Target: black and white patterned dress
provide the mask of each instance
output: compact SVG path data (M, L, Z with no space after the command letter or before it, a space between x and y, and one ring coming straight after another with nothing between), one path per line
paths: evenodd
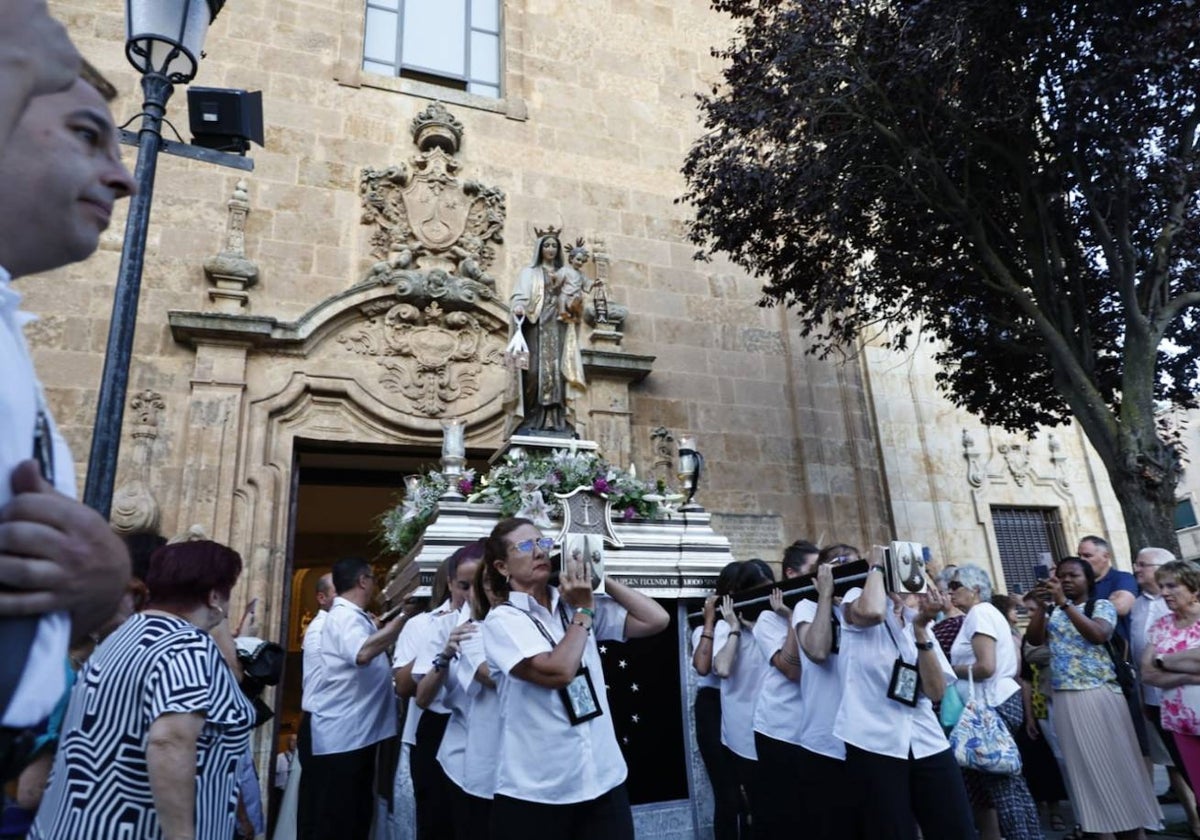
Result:
M233 835L237 799L235 773L239 755L245 750L254 718L253 708L240 689L210 635L182 619L158 614L135 614L99 647L82 670L73 690L50 782L30 835L31 840L160 840L162 834L150 786L146 750L151 723L167 713L202 713L206 721L197 744L195 812L196 840L228 840Z

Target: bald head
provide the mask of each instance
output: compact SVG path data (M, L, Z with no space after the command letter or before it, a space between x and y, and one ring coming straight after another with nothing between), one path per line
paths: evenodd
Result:
M318 605L321 610L329 610L336 594L333 583L332 577L332 573L326 573L319 578L316 585L316 598Z

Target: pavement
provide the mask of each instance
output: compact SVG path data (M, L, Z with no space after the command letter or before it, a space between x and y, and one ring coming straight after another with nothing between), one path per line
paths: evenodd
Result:
M1155 833L1147 832L1147 838L1188 838L1193 837L1189 832L1184 811L1181 805L1173 802L1161 806L1164 820L1164 830ZM1155 766L1155 791L1160 794L1168 790L1169 786L1165 770L1162 766ZM1045 835L1046 840L1056 840L1067 837L1070 833L1070 824L1067 831L1056 831L1046 828ZM1073 821L1069 816L1069 807L1064 802L1061 808L1064 821L1069 824Z

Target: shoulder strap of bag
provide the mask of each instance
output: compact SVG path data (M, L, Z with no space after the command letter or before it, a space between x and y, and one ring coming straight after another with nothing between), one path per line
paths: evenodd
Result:
M34 616L0 619L0 720L4 717L22 675L37 632L40 617Z

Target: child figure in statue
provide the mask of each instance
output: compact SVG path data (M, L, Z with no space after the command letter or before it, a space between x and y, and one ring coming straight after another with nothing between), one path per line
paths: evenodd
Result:
M582 322L584 307L584 294L590 292L594 284L592 280L582 273L582 268L590 258L590 253L580 238L569 251L568 264L557 272L556 278L561 285L558 295L558 319L565 323L578 324Z

